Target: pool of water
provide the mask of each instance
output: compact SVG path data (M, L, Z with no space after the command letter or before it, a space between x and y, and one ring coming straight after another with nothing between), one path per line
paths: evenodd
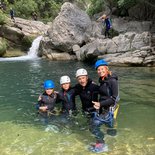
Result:
M67 74L71 77L73 86L76 82L75 75L76 69L83 67L87 69L90 76L97 84L98 78L95 70L92 65L85 64L81 62L71 61L56 61L34 60L36 61L28 60L26 61L4 61L0 62L0 134L0 150L2 155L60 155L89 155L93 154L87 150L90 143L95 142L94 138L88 130L87 120L80 113L69 123L63 123L58 120L56 122L55 119L51 120L48 125L44 125L37 115L34 105L37 101L38 95L43 92L42 85L43 81L47 79L52 79L56 85L56 90L60 90L59 81L60 76ZM109 151L103 154L110 155L155 155L155 76L155 68L135 67L110 67L113 72L116 72L119 77L120 93L121 100L120 101L120 107L117 119L117 136L113 137L105 135L105 140L108 145ZM77 97L77 103L80 111L80 101ZM102 130L106 132L106 128L103 125Z

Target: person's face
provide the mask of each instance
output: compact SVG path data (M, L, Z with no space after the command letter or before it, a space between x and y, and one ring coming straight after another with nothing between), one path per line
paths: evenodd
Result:
M47 89L44 91L48 94L46 95L51 95L53 93L54 89L49 88L51 89Z
M101 77L106 77L108 75L108 71L106 66L99 66L97 69L98 76Z
M85 87L87 84L88 80L88 76L84 76L86 75L77 77L78 83L83 87Z
M60 86L66 91L70 88L70 83L65 83Z

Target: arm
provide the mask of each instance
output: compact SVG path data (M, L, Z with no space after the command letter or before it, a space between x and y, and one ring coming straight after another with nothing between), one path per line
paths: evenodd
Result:
M101 107L114 105L118 96L118 83L116 79L112 79L110 85L111 83L111 89L112 93L111 91L112 95L109 97L106 98L108 99L102 100L99 102L91 102L94 104L94 108L99 109Z

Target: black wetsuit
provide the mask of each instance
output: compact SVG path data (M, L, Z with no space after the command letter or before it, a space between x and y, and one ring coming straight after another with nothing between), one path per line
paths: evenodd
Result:
M47 111L46 112L38 111L41 113L39 114L43 114L41 115L45 116L47 115L47 112L53 112L55 105L56 101L57 103L58 97L58 96L56 92L52 93L51 95L47 95L47 93L45 92L41 95L41 99L42 100L38 101L37 107L39 111L39 109L39 107L46 106L47 106Z
M99 94L100 96L99 101L101 106L99 116L92 119L91 128L90 128L92 133L94 134L97 140L97 142L102 143L104 143L104 133L100 130L100 126L104 124L106 124L109 128L113 128L113 126L114 120L112 116L110 120L111 121L105 122L102 121L109 116L109 107L115 105L118 99L118 80L117 76L113 74L114 75L108 75L103 81L100 77L99 81L100 85L99 90ZM110 130L114 132L115 129L110 129Z
M75 94L80 96L80 97L82 104L82 110L85 112L89 112L89 109L92 108L93 108L93 104L92 101L97 101L98 97L98 87L99 89L98 85L97 85L90 79L88 79L88 83L87 84L84 88L79 84L75 85Z
M101 107L102 107L107 110L109 110L109 107L115 104L115 103L118 98L118 77L114 74L110 76L109 74L103 81L100 77L99 81L100 85L99 91L100 97L99 101L101 105Z
M71 87L68 91L64 91L63 88L59 93L59 97L62 103L62 112L64 113L68 113L69 114L73 112L75 112L76 108L75 102L75 98L74 93L75 95L75 90L72 88Z

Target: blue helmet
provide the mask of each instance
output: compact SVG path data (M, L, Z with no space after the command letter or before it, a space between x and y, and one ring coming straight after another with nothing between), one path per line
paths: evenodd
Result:
M105 60L101 59L102 60L97 60L95 64L95 69L96 69L100 66L107 66L108 64Z
M44 89L46 90L47 89L51 89L55 88L54 82L51 80L47 80L45 81L44 82Z

